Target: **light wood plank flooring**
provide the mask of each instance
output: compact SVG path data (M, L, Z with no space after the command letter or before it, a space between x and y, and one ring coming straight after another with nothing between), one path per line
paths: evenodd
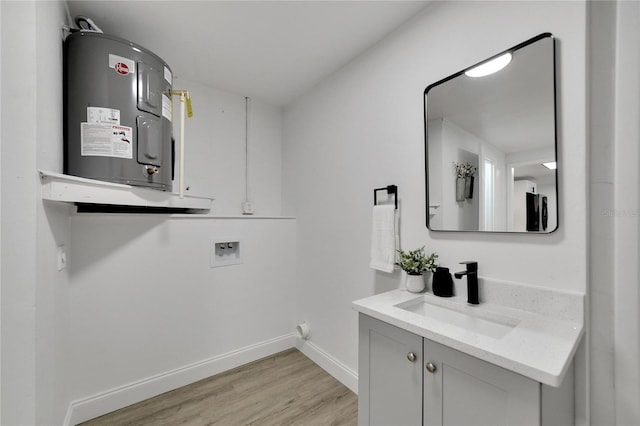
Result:
M141 402L83 423L87 426L146 425L160 426L167 425L228 425L357 425L357 396L297 350L291 349Z

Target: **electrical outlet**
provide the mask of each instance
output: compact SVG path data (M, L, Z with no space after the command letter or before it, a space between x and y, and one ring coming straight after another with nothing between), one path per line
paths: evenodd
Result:
M64 270L66 267L67 260L66 259L66 252L63 244L62 246L58 246L57 251L57 270L60 271Z
M254 207L253 203L249 201L246 201L242 203L242 213L245 215L250 215L254 214Z

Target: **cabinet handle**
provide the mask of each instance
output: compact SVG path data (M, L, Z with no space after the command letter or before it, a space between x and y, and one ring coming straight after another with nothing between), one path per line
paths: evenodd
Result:
M429 373L434 373L437 371L437 367L434 364L430 362L428 362L425 367L427 371L431 372Z
M416 353L410 352L407 355L407 359L412 362L415 362L417 358L415 354Z

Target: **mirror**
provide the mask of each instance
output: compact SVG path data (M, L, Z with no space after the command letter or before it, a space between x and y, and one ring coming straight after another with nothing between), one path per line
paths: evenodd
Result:
M427 206L427 226L433 231L465 231L551 233L558 227L558 209L556 153L555 60L554 39L550 33L544 33L484 61L428 86L425 91L425 134ZM500 70L483 76L470 76L499 61L505 62Z

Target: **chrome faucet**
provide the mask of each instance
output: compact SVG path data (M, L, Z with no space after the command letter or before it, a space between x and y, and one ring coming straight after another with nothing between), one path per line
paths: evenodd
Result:
M466 264L466 270L464 271L454 273L455 278L459 279L466 275L467 277L467 296L468 294L467 302L470 304L479 304L478 293L478 263L475 261L464 261L459 264Z

